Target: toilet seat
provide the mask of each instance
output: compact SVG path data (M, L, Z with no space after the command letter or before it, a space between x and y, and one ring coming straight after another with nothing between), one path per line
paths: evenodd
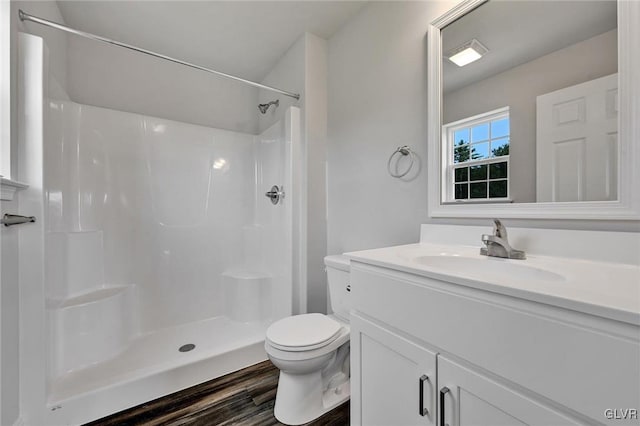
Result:
M326 315L315 313L288 317L275 322L268 329L266 333L266 339L271 346L282 351L294 352L311 351L328 345L339 337L343 327L339 322Z
M336 350L344 344L349 342L350 338L350 325L339 318L331 315L324 316L334 321L339 325L339 330L336 336L320 344L313 345L313 347L293 348L284 346L280 346L266 338L265 341L265 349L269 356L282 360L293 361L298 361L309 360L314 358L323 356ZM303 314L306 315L323 315L321 314ZM288 318L295 318L301 315Z

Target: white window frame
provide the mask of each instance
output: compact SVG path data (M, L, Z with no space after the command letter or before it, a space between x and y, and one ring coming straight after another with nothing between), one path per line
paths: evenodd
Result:
M461 129L468 128L505 118L510 118L510 108L507 106L442 125L442 147L441 151L442 155L441 164L443 189L442 187L442 204L453 203L509 203L513 201L510 196L511 182L511 177L510 156L506 155L475 160L470 160L463 163L453 163L455 145L454 136L455 132ZM489 192L487 186L487 198L481 198L455 199L455 181L454 170L464 164L464 167L496 163L502 163L507 162L507 196L498 198L489 198ZM511 145L511 127L509 133L509 145ZM486 180L476 181L478 182L489 182L489 174Z

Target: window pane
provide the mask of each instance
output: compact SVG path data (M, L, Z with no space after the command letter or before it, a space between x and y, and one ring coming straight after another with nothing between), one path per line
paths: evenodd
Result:
M459 145L454 147L454 163L459 163L463 162L471 160L470 159L470 149L469 145Z
M455 182L464 182L468 181L468 168L466 167L461 167L463 168L459 168L455 169Z
M468 199L468 184L464 183L466 184L456 184L455 187L455 199Z
M508 197L508 186L510 143L510 119L508 111L504 111L492 116L483 115L470 117L453 126L444 125L442 130L446 131L447 139L443 139L443 148L448 148L448 157L445 164L447 168L452 169L453 176L449 175L449 179L453 178L449 191L454 190L449 201L480 200L487 200Z
M492 198L507 197L507 180L501 180L497 181L489 181L489 197Z
M491 135L492 139L509 135L509 118L505 118L500 120L494 121L491 124Z
M490 124L486 123L473 127L472 130L472 142L477 142L484 141L489 139L489 125Z
M463 144L467 144L470 142L469 135L469 129L468 128L464 129L458 130L454 132L454 144L457 145Z
M470 198L474 199L475 198L487 198L487 183L485 182L478 182L476 183L471 183L470 186Z
M492 140L491 145L492 156L496 157L498 156L509 155L509 138L503 138L505 139Z
M489 165L489 179L507 178L507 162L497 162L499 163L494 163Z
M476 159L481 159L488 158L489 156L489 142L483 142L485 143L480 143L471 145L471 158L475 160Z
M486 180L487 178L487 165L477 165L479 166L474 166L470 167L470 179L471 181L482 180Z

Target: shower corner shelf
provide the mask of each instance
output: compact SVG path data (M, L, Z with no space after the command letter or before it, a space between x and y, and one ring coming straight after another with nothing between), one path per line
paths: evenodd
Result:
M224 277L236 279L249 280L267 279L273 277L267 273L261 272L255 269L243 268L239 268L237 269L231 269L226 271L221 274Z
M105 300L119 295L129 290L131 286L125 285L117 285L115 286L108 286L97 288L87 292L65 299L57 300L53 302L50 308L58 309L73 308L73 307L86 305L94 303L99 303Z

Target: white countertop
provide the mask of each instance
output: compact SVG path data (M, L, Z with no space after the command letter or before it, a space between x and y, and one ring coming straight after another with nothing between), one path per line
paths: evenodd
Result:
M481 256L478 247L427 243L422 243L346 253L350 260L392 269L452 283L556 306L640 326L640 266L561 257L554 257L528 254L526 260L515 260ZM462 257L469 260L469 266L455 268L445 264L420 263L420 259L432 260L438 257ZM508 273L492 273L491 270L501 271L501 266L521 272L515 277ZM527 274L527 267L531 268L531 274ZM484 264L478 262L494 262Z

